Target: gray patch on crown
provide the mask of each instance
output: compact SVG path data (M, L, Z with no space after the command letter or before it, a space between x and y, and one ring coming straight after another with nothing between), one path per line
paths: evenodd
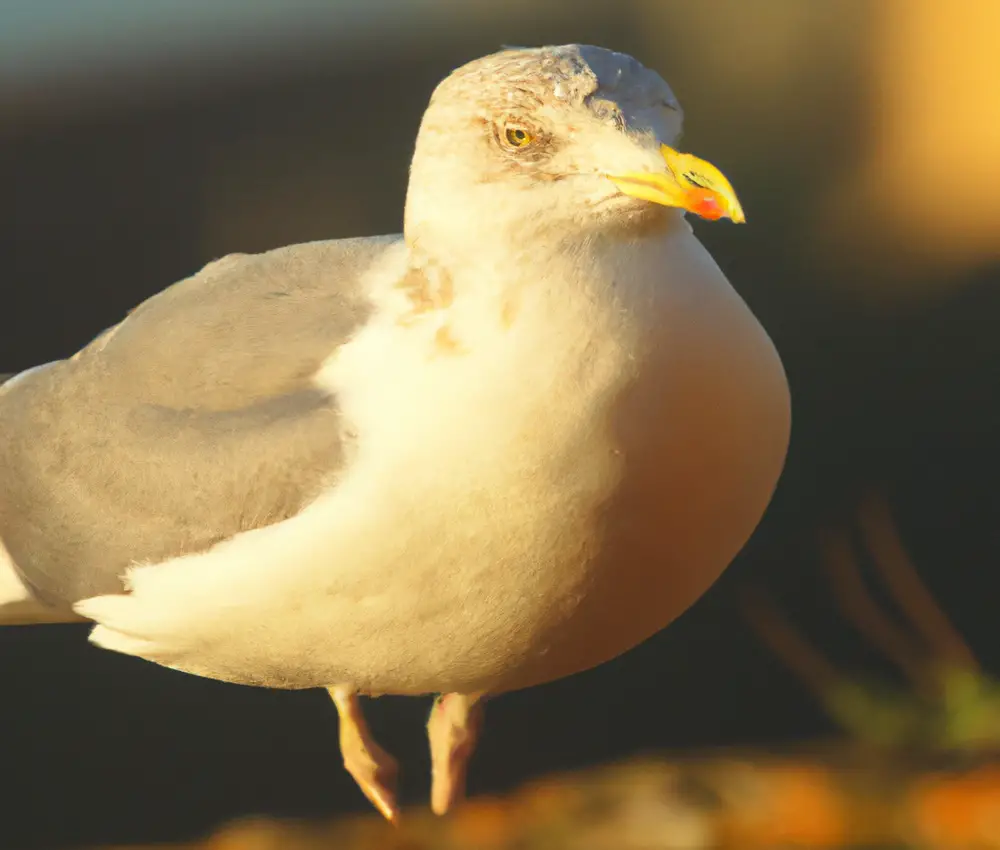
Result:
M612 100L623 93L637 109L662 106L679 112L681 108L676 96L660 75L644 66L632 56L595 46L571 45L508 49L473 61L457 69L439 85L434 98L474 86L494 88L499 79L503 81L505 89L522 95L530 93L539 98L581 103L594 96L606 95Z

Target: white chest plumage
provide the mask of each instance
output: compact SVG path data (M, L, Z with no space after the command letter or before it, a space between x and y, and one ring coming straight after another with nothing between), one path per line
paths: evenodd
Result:
M99 621L95 642L201 675L277 686L304 687L349 682L368 692L493 691L526 685L601 663L666 625L709 585L741 546L762 514L780 470L787 440L788 396L779 361L763 331L683 223L669 231L601 254L600 267L586 250L571 254L547 279L491 280L488 263L475 281L430 279L429 286L448 290L414 293L399 285L401 255L373 279L379 311L369 325L331 357L316 380L339 397L348 430L357 436L350 463L339 480L301 514L280 524L240 535L208 552L134 570L131 596L95 600L86 613Z

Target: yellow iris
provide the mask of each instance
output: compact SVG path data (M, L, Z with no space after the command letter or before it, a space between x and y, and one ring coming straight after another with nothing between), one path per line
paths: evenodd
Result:
M532 134L522 128L512 126L505 129L505 139L512 147L519 148L529 145L534 140Z

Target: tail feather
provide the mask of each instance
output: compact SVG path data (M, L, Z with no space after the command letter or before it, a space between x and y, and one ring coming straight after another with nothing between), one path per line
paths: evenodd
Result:
M85 619L68 608L57 608L46 604L35 598L26 584L22 581L1 539L0 542L0 626L80 622Z
M0 538L0 626L51 623L79 622L82 618L71 610L52 607L35 598L30 590L20 577L12 559ZM0 393L4 385L25 372L19 373L0 373Z

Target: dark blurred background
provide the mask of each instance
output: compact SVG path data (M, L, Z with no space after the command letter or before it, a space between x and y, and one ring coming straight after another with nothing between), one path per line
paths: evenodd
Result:
M818 536L824 528L850 528L860 499L873 490L884 492L919 572L987 670L1000 671L997 619L1000 324L1000 5L984 0L608 0L482 0L132 0L0 0L0 371L13 371L70 354L144 298L225 253L259 251L291 242L398 231L414 133L432 86L456 65L509 44L588 42L631 53L668 79L687 111L684 147L720 165L739 190L750 221L745 227L696 223L696 229L778 344L793 387L795 426L787 472L760 531L723 579L671 628L615 662L574 678L494 701L471 781L473 792L502 790L547 771L593 764L639 752L747 745L775 746L832 735L834 728L816 699L755 636L744 617L744 590L764 587L837 665L890 678L896 673L836 611L820 562ZM176 839L201 833L239 814L318 816L367 807L340 764L334 708L322 692L272 692L208 682L89 647L81 627L31 627L0 630L0 764L6 776L0 821L3 849ZM405 801L423 802L428 789L424 701L384 698L368 705L376 734L402 761Z

